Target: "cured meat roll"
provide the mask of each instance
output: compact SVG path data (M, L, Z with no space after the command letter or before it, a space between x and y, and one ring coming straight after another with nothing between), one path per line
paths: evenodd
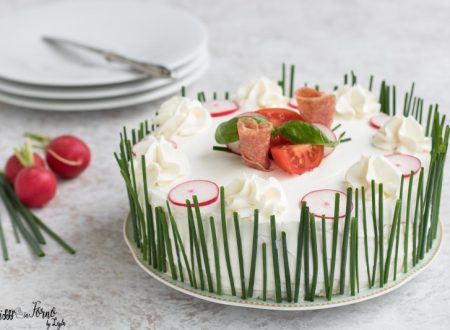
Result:
M332 94L327 94L308 87L304 87L296 90L295 95L298 105L299 113L304 117L305 121L312 123L320 123L330 128L334 118L336 110L336 97Z
M266 171L270 171L270 160L268 156L273 125L269 122L258 123L255 119L248 117L243 117L238 120L237 126L239 137L239 143L241 156L245 164L250 167L260 170Z

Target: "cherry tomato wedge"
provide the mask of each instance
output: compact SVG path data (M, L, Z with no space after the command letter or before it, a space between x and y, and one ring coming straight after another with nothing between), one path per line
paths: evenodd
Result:
M281 108L267 108L263 109L260 109L255 112L260 114L269 120L273 125L275 127L279 126L287 121L296 120L304 121L303 117L297 112L289 109Z
M294 120L298 120L303 121L303 117L299 113L295 111L283 108L265 108L267 109L262 109L255 111L270 121L273 125L275 127L279 126L284 123L288 121ZM271 142L271 146L275 146L287 144L291 144L289 141L279 136L275 136L277 137L272 137Z
M319 166L324 156L324 147L319 145L301 144L296 145L283 145L271 147L271 153L276 164L286 172L290 174L297 175L302 174Z

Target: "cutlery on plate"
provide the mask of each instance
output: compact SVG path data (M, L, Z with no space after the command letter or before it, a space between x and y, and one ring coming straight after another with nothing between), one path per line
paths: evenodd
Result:
M172 71L164 66L151 63L143 62L131 59L115 52L106 50L75 41L63 38L47 36L43 36L42 39L46 42L53 45L62 46L67 46L82 49L99 55L105 58L107 61L124 64L128 66L131 69L149 76L155 77L168 78L173 78Z

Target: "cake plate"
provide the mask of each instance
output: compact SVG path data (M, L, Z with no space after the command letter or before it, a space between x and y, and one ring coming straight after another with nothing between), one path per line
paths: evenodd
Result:
M443 234L442 223L440 222L438 227L436 240L432 248L420 262L406 273L401 273L395 281L391 281L382 288L373 288L360 291L357 296L351 296L350 294L334 296L331 301L317 296L313 302L307 301L301 301L297 303L277 303L270 301L265 301L255 298L249 298L244 300L237 296L225 295L217 296L219 295L193 288L188 284L173 280L169 274L163 273L156 271L151 267L142 259L140 251L133 242L132 233L132 224L129 216L124 223L124 238L135 260L140 267L154 278L171 288L191 296L215 303L226 305L250 308L273 310L295 311L314 310L332 308L361 302L384 295L402 286L412 279L422 271L427 268L436 257L441 248L442 244Z

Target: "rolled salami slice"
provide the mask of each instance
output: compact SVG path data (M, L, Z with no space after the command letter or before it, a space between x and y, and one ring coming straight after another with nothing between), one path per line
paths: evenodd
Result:
M242 159L247 166L264 171L270 171L270 160L268 156L270 145L271 134L273 126L270 122L265 122L259 123L251 117L243 117L238 120L237 126L238 130L240 151Z
M336 97L332 94L327 94L308 87L304 87L296 90L295 95L297 102L299 111L306 121L312 123L320 123L330 128L334 118L336 110Z

